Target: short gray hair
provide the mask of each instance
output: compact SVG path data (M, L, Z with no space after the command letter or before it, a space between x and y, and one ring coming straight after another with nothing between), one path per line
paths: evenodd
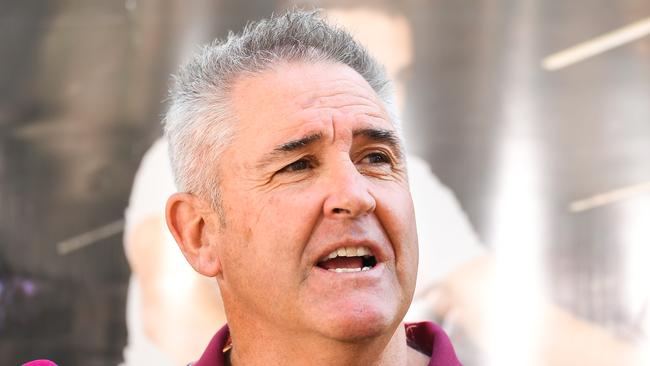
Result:
M169 97L171 104L164 120L165 134L169 142L169 150L177 188L210 200L215 208L220 209L220 197L218 185L218 177L214 177L214 168L218 162L217 158L229 144L233 134L233 123L236 119L229 109L229 96L235 82L241 75L252 75L268 70L278 62L306 61L310 62L329 61L345 64L360 74L368 83L383 102L395 126L399 131L399 125L392 87L383 67L372 58L365 49L346 32L327 23L320 15L320 11L308 11L292 10L282 15L274 15L267 19L248 24L241 34L230 33L224 42L217 41L205 46L186 63L173 78L173 85Z

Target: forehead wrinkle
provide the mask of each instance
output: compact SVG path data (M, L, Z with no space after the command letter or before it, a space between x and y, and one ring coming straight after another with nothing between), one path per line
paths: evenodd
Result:
M324 94L316 93L310 93L299 105L303 108L319 108L324 107L334 108L355 107L353 106L370 108L372 109L376 108L382 111L384 110L383 105L380 100L368 96L360 95L350 95L350 91L342 91L340 92L333 92Z
M377 98L373 91L373 96L359 95L356 94L352 95L348 91L334 92L314 96L319 93L315 93L305 97L304 101L296 103L305 111L310 110L315 112L322 111L327 113L332 111L353 116L353 119L363 119L366 117L379 120L378 122L388 122L391 126L395 125L383 102Z

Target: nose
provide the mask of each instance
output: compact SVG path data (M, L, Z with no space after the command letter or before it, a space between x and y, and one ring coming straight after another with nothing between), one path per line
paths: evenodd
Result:
M328 174L327 187L328 194L324 202L323 207L325 217L334 218L354 218L374 211L376 206L376 201L370 190L370 183L367 178L360 173L352 162L349 160L338 165Z

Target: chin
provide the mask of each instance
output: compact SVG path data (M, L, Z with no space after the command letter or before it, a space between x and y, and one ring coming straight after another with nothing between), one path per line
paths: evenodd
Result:
M340 307L334 312L325 317L327 321L320 324L321 331L329 338L335 339L344 342L356 342L379 337L386 335L391 337L396 328L401 322L404 315L394 309L388 309L384 306L377 307L355 304L350 306L344 306Z

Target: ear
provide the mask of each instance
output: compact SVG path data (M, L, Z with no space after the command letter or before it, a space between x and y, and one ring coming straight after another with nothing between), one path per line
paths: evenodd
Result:
M222 269L218 254L214 236L210 231L208 216L215 214L209 204L195 195L188 193L175 193L167 200L166 211L166 219L167 225L186 259L197 272L209 277L213 277L219 274Z

